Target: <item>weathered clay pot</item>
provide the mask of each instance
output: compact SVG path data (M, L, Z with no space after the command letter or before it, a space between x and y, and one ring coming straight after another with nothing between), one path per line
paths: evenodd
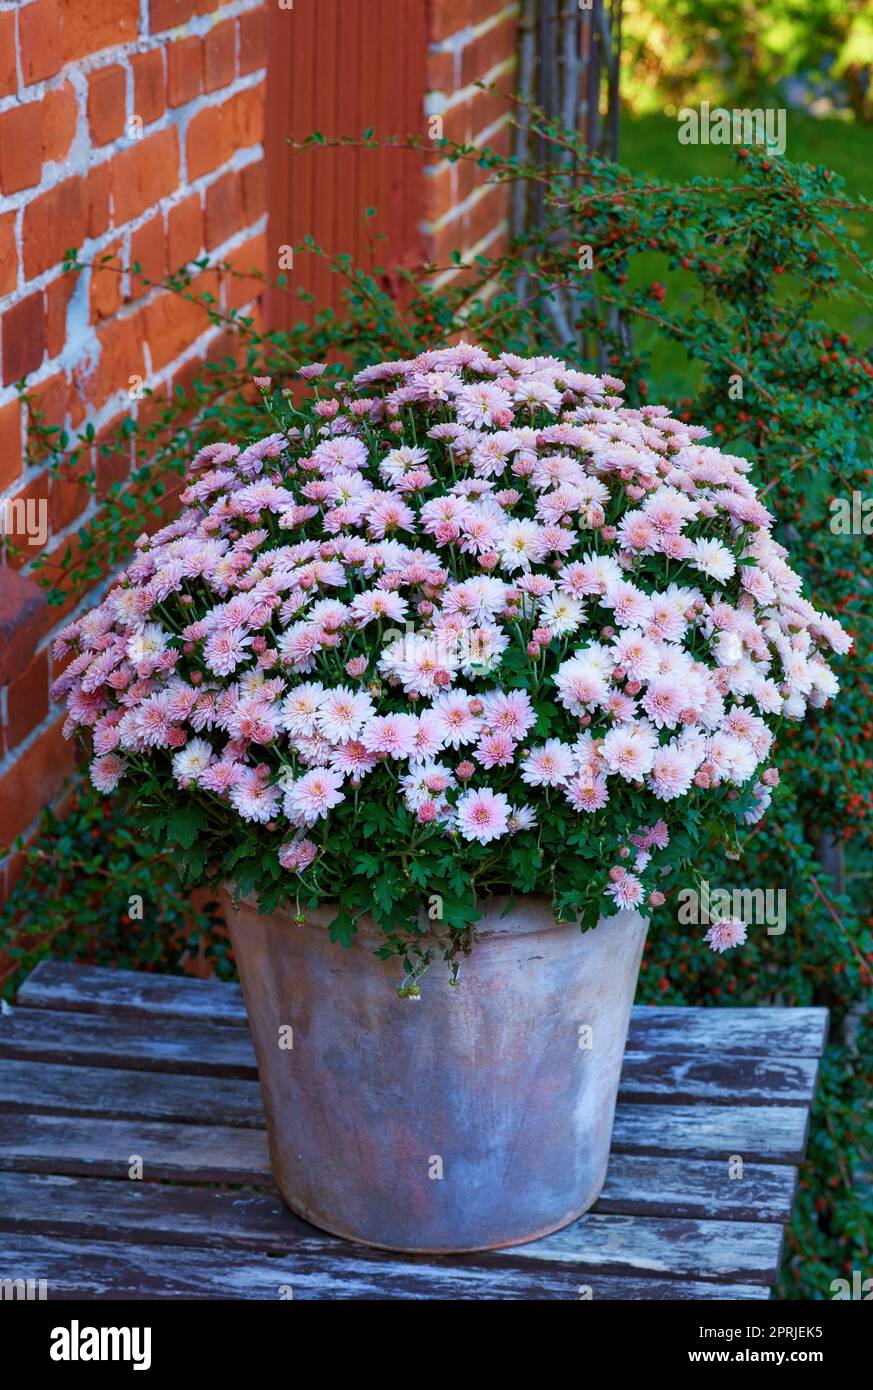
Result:
M225 909L255 1044L275 1181L291 1209L321 1228L354 1241L401 1251L455 1252L515 1245L559 1229L586 1211L597 1198L605 1177L619 1076L647 922L637 913L624 911L583 935L575 925L557 926L546 898L518 898L508 916L500 918L506 900L495 899L478 928L480 939L454 988L440 960L424 976L420 1003L397 997L398 965L371 954L382 934L366 921L349 950L330 942L326 927L336 911L326 907L310 913L301 927L288 912L264 917L245 899L236 907L226 893Z

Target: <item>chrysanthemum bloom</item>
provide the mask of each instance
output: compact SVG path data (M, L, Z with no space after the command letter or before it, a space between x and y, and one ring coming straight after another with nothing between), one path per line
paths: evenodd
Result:
M456 806L458 831L466 839L486 843L506 832L511 808L506 797L487 788L466 792L459 799Z
M310 825L327 815L328 811L339 804L345 797L341 790L343 779L341 774L331 768L316 768L293 782L286 790L284 800L284 810L293 824Z
M712 950L718 953L722 953L738 945L744 944L747 938L747 931L746 924L740 919L734 918L718 919L711 924L704 938Z

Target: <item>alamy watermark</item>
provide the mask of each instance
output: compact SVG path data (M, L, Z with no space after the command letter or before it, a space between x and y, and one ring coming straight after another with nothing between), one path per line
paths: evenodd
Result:
M775 155L784 155L786 147L786 110L782 108L734 108L710 107L709 102L702 102L700 108L683 107L678 113L678 142L684 145L754 145L763 147Z
M0 537L8 537L13 540L26 540L29 545L41 547L45 545L48 537L48 499L28 498L19 497L0 501Z
M840 497L831 498L829 505L830 515L829 528L832 534L873 535L873 496L865 496L855 489L850 498Z
M768 935L783 935L786 929L787 911L787 894L785 889L739 888L730 889L720 888L711 889L707 880L702 880L699 888L684 888L679 891L677 919L680 925L707 925L726 919L736 919L748 925L766 925Z
M0 1301L15 1300L30 1301L47 1300L47 1279L19 1278L0 1278Z
M54 1361L117 1361L131 1362L133 1371L148 1370L151 1366L151 1327L109 1327L81 1326L78 1319L73 1319L69 1326L57 1326L51 1330L50 1358Z

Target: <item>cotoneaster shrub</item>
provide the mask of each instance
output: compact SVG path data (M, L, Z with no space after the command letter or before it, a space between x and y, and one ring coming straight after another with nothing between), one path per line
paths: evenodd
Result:
M321 396L321 364L301 369L316 395L300 410L280 393L270 404L281 428L243 447L230 441L207 446L193 460L181 516L137 545L137 555L100 606L68 625L55 643L55 658L72 658L52 693L68 702L67 735L86 730L92 745L91 779L102 792L127 782L151 833L180 841L189 871L232 880L270 909L278 903L339 901L333 932L347 942L359 914L372 911L386 932L385 952L402 954L415 975L437 950L452 960L470 949L481 896L493 891L550 892L558 915L592 927L603 912L663 902L663 877L692 854L704 818L729 840L766 810L779 773L768 764L775 726L827 701L839 687L824 654L851 646L836 620L813 609L771 531L772 519L747 478L748 462L705 445L706 429L674 420L664 407L624 407L618 378L591 376L550 357L526 359L462 344L366 368ZM745 939L742 922L713 923L707 939L719 951ZM431 921L419 911L423 897L440 904Z

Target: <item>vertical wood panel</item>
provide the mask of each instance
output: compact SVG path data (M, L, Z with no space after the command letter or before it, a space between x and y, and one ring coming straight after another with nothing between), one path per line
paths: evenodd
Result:
M368 233L383 232L389 239L376 243L375 260L389 271L388 287L396 286L396 267L416 265L425 258L421 224L423 213L423 156L403 150L314 149L295 155L287 146L287 136L302 140L315 128L331 139L343 134L358 137L371 126L379 138L423 132L428 0L332 0L296 0L292 11L269 5L269 59L267 97L267 150L270 271L275 273L279 245L300 243L307 234L332 254L347 252L369 271ZM270 327L285 328L325 307L339 307L342 281L315 257L300 252L289 275L291 293L273 292L267 296ZM298 285L317 296L314 306L302 306L295 295ZM367 223L363 215L368 206L376 208L376 216Z

